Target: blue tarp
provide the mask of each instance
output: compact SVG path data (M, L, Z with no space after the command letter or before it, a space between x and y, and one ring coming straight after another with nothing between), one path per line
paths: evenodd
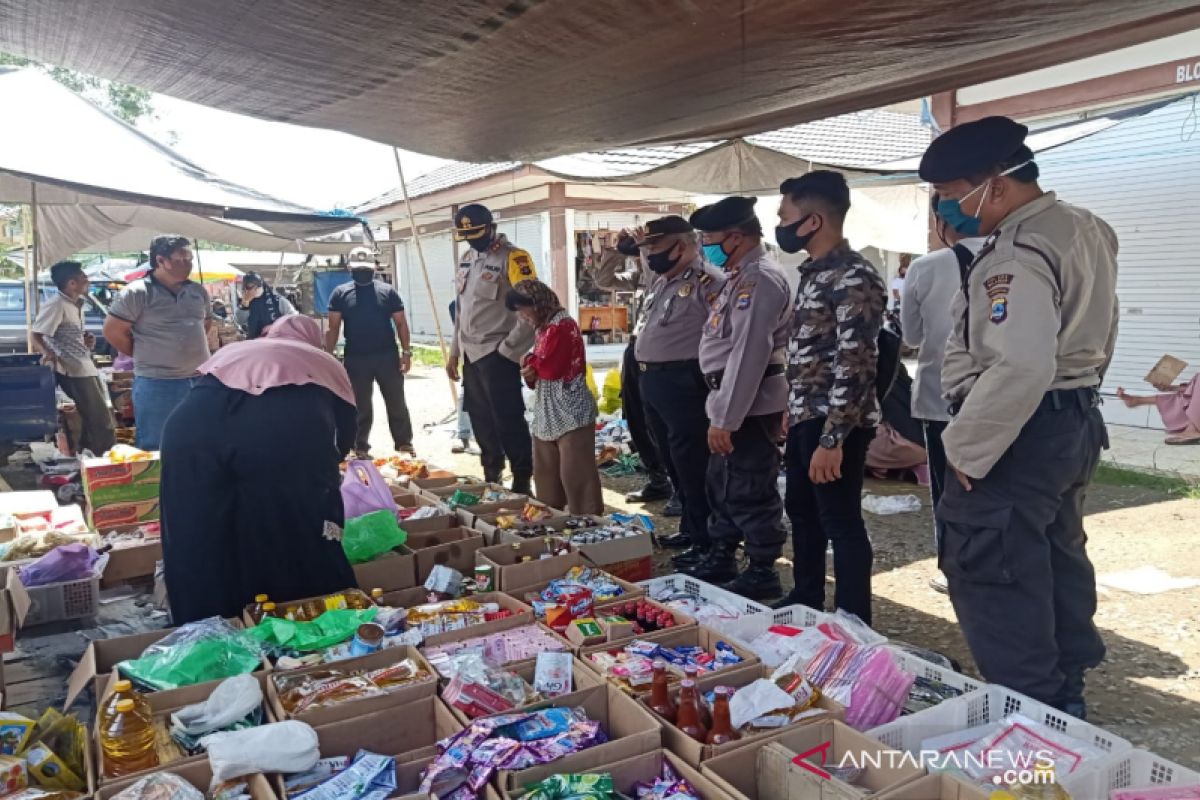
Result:
M328 303L333 292L336 287L352 280L350 273L345 270L314 272L314 298L315 312L323 316L328 314Z

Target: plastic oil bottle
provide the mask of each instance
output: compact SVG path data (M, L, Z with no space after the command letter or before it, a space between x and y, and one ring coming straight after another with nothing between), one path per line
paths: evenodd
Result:
M107 721L116 711L116 705L123 700L134 700L134 709L148 719L152 719L152 711L149 703L143 694L133 690L131 680L118 680L113 686L113 692L102 705L99 711L100 728L103 728Z
M120 777L156 767L159 763L156 747L156 736L151 718L139 713L133 699L122 699L116 703L114 712L101 729L101 742L104 759L105 774L109 777Z

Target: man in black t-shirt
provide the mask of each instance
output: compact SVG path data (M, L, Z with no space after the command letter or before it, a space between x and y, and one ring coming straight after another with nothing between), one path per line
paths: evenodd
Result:
M413 453L413 430L404 395L404 376L411 368L410 334L401 298L392 286L374 278L376 264L369 249L361 246L351 251L347 264L354 280L337 287L331 295L328 307L329 328L326 341L327 349L332 353L336 347L344 320L346 338L344 362L356 398L358 428L355 449L360 458L369 455L369 436L373 421L373 387L377 382L385 402L391 434L397 451ZM397 333L401 347L397 348Z

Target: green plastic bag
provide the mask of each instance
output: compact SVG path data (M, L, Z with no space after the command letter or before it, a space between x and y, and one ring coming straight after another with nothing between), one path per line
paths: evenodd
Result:
M120 675L142 686L158 691L177 688L252 672L261 666L261 644L246 631L236 628L218 616L185 625L147 648L138 659L121 662L116 666Z
M400 528L393 512L385 510L380 510L345 521L342 542L344 552L351 564L358 564L370 561L404 543L407 539L407 533Z
M453 510L462 507L468 507L478 505L481 501L481 497L458 488L447 501L449 506Z
M372 621L377 614L378 608L362 609L339 609L326 611L313 621L301 622L266 616L257 626L249 630L250 634L266 645L300 651L311 651L322 650L350 639L355 633L359 625Z

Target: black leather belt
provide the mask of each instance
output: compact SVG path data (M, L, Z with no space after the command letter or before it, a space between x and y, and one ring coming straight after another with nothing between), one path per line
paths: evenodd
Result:
M654 371L660 371L678 369L698 369L698 359L692 359L690 360L683 360L660 362L638 362L639 370L643 372Z
M1051 390L1046 392L1043 396L1036 411L1059 410L1076 405L1085 410L1099 406L1099 393L1097 387L1082 387L1080 388ZM957 416L962 406L962 401L958 401L948 406L948 412L952 417Z
M714 372L705 374L704 379L709 388L714 391L719 390L721 386L725 370L721 370ZM763 380L773 376L785 374L786 368L784 364L773 363L768 365L763 376Z

